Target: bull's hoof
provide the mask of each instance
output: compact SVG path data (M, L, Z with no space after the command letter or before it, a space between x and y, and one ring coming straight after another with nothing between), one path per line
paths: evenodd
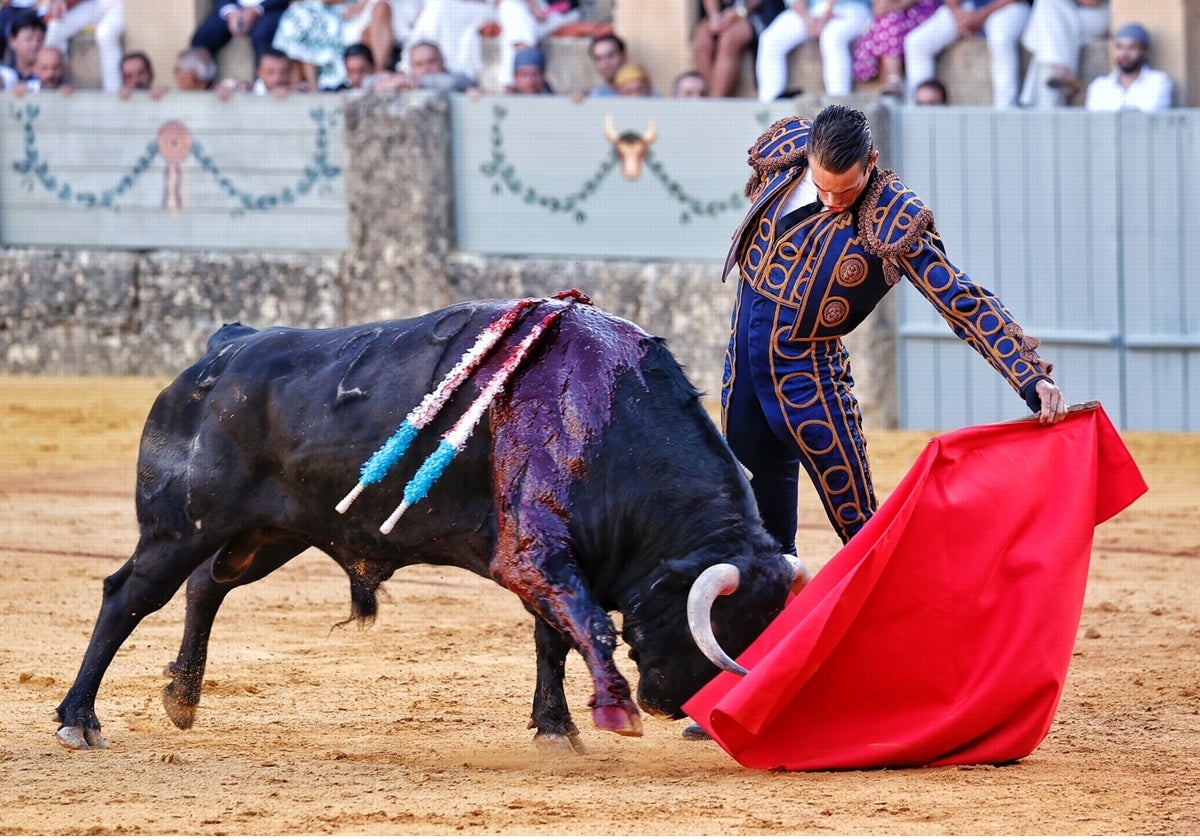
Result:
M172 722L179 728L185 730L190 729L194 722L197 706L182 700L172 691L172 684L164 688L162 694L162 702L167 715Z
M697 724L691 724L684 728L681 734L684 740L697 741L709 741L713 740L712 736L702 727Z
M85 729L79 726L61 726L56 733L59 743L66 748L75 750L104 749L108 746L99 729Z
M593 721L597 728L614 732L621 735L630 736L642 736L642 726L640 717L636 712L632 713L620 705L605 705L592 708Z
M574 754L585 755L587 750L577 731L569 734L541 733L534 736L534 745L540 753L564 755Z

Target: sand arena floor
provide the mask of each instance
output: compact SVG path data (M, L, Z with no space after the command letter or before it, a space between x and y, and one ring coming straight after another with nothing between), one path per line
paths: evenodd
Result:
M182 626L182 595L142 622L109 669L96 705L111 749L78 754L57 745L52 713L74 678L100 603L101 581L127 558L137 539L132 492L137 441L151 401L165 379L0 378L0 834L1200 834L1200 481L1200 436L1126 434L1151 492L1097 531L1091 578L1072 668L1055 725L1037 752L1015 765L839 773L765 773L743 769L714 744L681 741L683 723L645 719L645 737L629 740L593 729L585 706L591 685L577 655L568 659L568 695L590 753L550 758L535 751L526 725L534 677L530 619L512 595L490 582L453 569L413 568L396 574L373 628L333 627L349 615L348 589L343 573L320 553L308 552L266 580L233 592L216 621L202 704L193 730L175 730L159 705L163 666L176 657ZM914 460L928 434L875 433L869 440L880 490L885 495ZM818 567L838 546L808 496L802 509L804 558ZM637 670L621 655L617 661L632 682Z

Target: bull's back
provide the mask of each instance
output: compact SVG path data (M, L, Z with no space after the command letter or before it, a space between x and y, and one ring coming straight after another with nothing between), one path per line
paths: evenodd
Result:
M369 525L373 533L400 498L413 461L428 456L445 424L433 424L378 490L343 518L333 512L333 504L358 481L360 467L397 428L404 418L503 307L502 303L477 303L458 306L416 318L324 330L223 328L211 338L207 352L159 395L145 426L139 458L139 518L143 523L182 532L199 520L209 527L244 528L248 522L304 531L313 539ZM466 388L445 410L448 417L474 389ZM461 487L467 478L447 475ZM461 504L455 516L466 516Z

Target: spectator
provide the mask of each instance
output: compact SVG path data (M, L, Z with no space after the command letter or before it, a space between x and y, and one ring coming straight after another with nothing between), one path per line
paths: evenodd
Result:
M450 71L472 78L479 78L483 71L481 28L493 22L495 11L493 0L427 0L414 23L407 42L406 54L411 55L411 46L422 41L430 41L438 46Z
M617 35L610 33L595 36L588 47L589 56L597 73L603 80L589 91L590 96L617 96L614 80L617 72L627 59L626 43Z
M1034 108L1053 108L1065 106L1071 96L1084 88L1077 75L1080 52L1087 41L1103 36L1108 32L1110 20L1108 0L1034 0L1021 42L1031 55L1020 97L1022 106Z
M819 40L822 58L825 93L830 96L844 96L852 93L853 79L851 44L866 31L872 19L872 0L797 0L773 20L759 38L756 71L759 101L770 102L778 99L786 90L788 71L788 56L792 50L811 39Z
M177 87L182 91L197 91L210 90L214 85L218 70L216 61L208 50L202 47L189 47L178 54L174 69L174 75Z
M348 88L353 89L368 88L372 86L372 81L376 74L377 69L371 49L363 42L352 44L345 48L343 57Z
M618 96L629 97L646 97L657 96L653 88L652 82L646 69L638 64L627 62L618 70L614 81Z
M272 47L273 39L280 19L291 0L233 0L229 2L214 0L214 7L211 13L201 21L191 39L191 46L204 47L215 58L223 47L234 37L248 37L253 45L256 67L265 52Z
M742 55L748 49L753 48L760 34L783 10L783 0L702 0L703 14L693 34L692 47L693 58L698 72L705 77L710 95L719 99L734 96L738 85Z
M102 89L109 94L119 92L121 88L121 77L122 39L124 32L124 0L51 0L44 19L47 23L45 42L47 46L56 47L64 56L68 54L70 39L89 26L94 28L94 38L98 49Z
M0 78L3 78L5 89L13 89L18 82L27 81L33 78L36 59L45 42L46 25L36 11L31 9L15 18L12 23L9 45L12 55L12 62L0 71Z
M145 52L137 51L126 54L121 60L120 67L123 91L142 90L150 91L153 87L154 75L151 60Z
M976 37L981 33L986 37L990 58L994 108L1003 109L1016 107L1021 83L1021 60L1020 37L1029 16L1029 4L1024 0L945 0L944 5L939 8L923 23L914 28L904 39L904 52L908 78L911 84L936 77L936 58L943 50L959 39ZM910 88L909 99L915 98L915 90Z
M13 95L19 99L26 93L53 90L61 90L64 95L68 95L73 91L68 82L68 63L62 51L56 47L44 46L38 51L30 78L18 83L13 89Z
M251 89L256 95L273 95L279 98L285 98L293 89L293 60L280 50L270 48L264 52L257 64L256 79Z
M501 71L497 81L499 87L506 88L513 82L514 62L516 52L521 49L539 46L543 39L564 25L578 21L581 15L577 0L496 0L496 20L499 26L499 48L498 65Z
M23 15L31 10L37 12L38 0L0 0L0 61L11 64L11 54L9 44L11 33L12 25L16 18Z
M922 106L935 105L948 105L948 93L944 84L939 79L926 79L915 86L912 98L913 104Z
M530 95L554 93L546 79L545 74L546 61L544 52L537 48L528 48L518 52L514 58L513 76L514 80L513 85L509 92L517 94Z
M882 80L880 95L904 98L906 93L904 77L904 39L906 35L930 17L941 4L941 0L874 0L874 19L865 34L856 43L854 49L854 76L857 81L868 81L878 77Z
M226 78L215 86L215 91L220 99L225 100L235 93L249 92L261 96L271 95L281 99L286 98L293 91L306 91L311 90L306 83L294 83L294 62L283 52L272 47L266 50L258 61L256 67L256 77L252 84L233 78Z
M337 90L348 86L345 62L345 50L350 44L367 43L373 54L373 62L377 68L388 69L395 48L391 6L388 0L362 0L352 3L321 0L301 0L290 4L281 17L271 44L294 60L302 78L312 89Z
M415 88L465 92L477 87L475 80L464 75L450 72L446 66L443 56L438 46L431 42L418 42L412 46L409 57L411 86Z
M1085 104L1087 111L1139 110L1149 112L1168 109L1172 106L1173 82L1167 74L1148 66L1150 38L1146 29L1138 23L1129 23L1117 30L1112 40L1114 70L1109 74L1095 78L1088 87Z
M708 83L704 75L697 70L689 70L678 75L673 83L672 94L674 98L705 98L709 96Z

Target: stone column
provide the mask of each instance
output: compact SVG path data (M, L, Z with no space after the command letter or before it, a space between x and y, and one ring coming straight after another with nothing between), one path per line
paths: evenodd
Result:
M1138 22L1146 26L1151 35L1151 62L1155 67L1169 73L1176 85L1175 107L1200 107L1200 53L1194 48L1200 41L1200 0L1157 0L1153 4L1142 0L1111 0L1112 25L1114 30L1128 22Z

